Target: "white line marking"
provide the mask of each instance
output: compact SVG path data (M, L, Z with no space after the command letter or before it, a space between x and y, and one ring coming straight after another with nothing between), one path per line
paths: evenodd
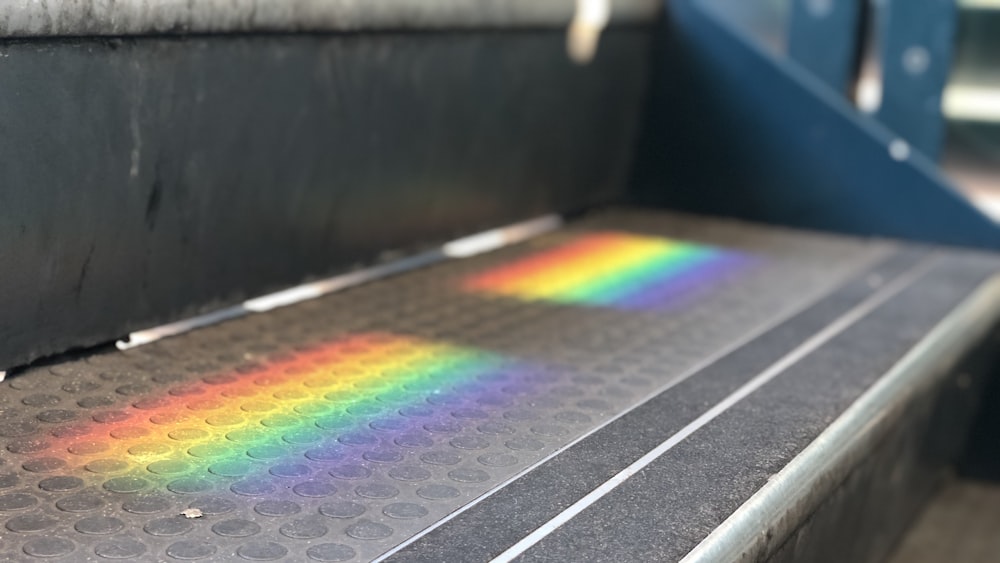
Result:
M123 351L150 343L163 338L180 334L199 328L204 327L240 317L249 312L241 305L237 305L209 313L152 328L130 333L127 340L119 340L115 344L118 349Z
M493 488L407 539L374 559L372 563L378 563L397 553L466 511L472 508L513 482L569 449L659 395L682 382L769 331L808 309L844 285L847 280L841 280L841 285L829 287L813 296L809 296L801 303L775 315L772 319L764 322L698 362L682 372L674 379L656 389L630 407L616 414L575 439L569 442L507 479L499 483ZM871 260L886 258L880 254ZM873 268L870 262L861 267Z
M446 243L441 249L446 256L453 258L464 258L487 252L546 233L556 230L563 224L562 218L558 215L548 215L513 225L483 232Z
M655 448L515 544L494 559L492 563L507 563L519 556L564 524L582 512L668 451L761 387L822 346L909 286L932 267L934 260L927 259L856 306L787 354Z

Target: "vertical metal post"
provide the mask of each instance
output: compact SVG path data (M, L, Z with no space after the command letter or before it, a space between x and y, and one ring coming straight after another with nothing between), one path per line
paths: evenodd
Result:
M941 106L942 96L950 71L958 12L955 0L883 0L880 18L883 76L882 102L877 115L878 119L916 148L933 159L938 159L943 142L944 122Z
M851 87L858 51L861 28L862 0L793 0L788 32L788 55L838 92L846 94Z

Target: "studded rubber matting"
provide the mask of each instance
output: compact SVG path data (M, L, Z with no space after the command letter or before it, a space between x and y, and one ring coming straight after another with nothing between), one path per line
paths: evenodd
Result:
M374 559L664 388L735 341L807 304L888 251L881 245L660 214L617 212L584 220L562 231L479 257L450 261L270 313L254 315L122 352L101 352L75 361L35 367L12 375L0 386L0 559L64 558L68 560L137 559L155 561L214 559L347 561Z

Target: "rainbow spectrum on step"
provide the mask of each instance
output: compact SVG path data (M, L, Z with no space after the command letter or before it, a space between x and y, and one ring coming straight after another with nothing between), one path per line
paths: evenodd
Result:
M505 436L504 424L487 421L485 411L462 405L462 397L473 391L479 400L503 405L514 394L536 389L545 378L545 370L495 354L450 344L385 333L364 333L349 336L260 364L218 373L138 399L125 408L95 413L92 422L57 427L52 433L56 438L37 459L52 470L67 468L111 492L134 493L163 487L176 493L199 493L222 487L246 496L272 496L291 491L300 496L326 497L336 491L328 475L349 479L366 477L369 471L362 462L399 462L406 448L425 448L434 444L431 435L461 432L463 419L479 426L481 435Z
M755 261L750 255L714 247L656 237L609 231L580 234L563 243L466 278L462 286L464 290L525 300L589 306L600 306L627 309L659 309L679 305L685 297L714 285L736 271L744 269Z

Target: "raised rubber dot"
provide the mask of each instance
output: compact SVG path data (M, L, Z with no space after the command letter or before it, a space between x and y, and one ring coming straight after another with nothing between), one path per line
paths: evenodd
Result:
M122 507L125 511L134 514L153 514L167 510L172 506L172 502L165 497L155 496L138 496L124 501Z
M332 518L344 519L345 518L353 518L362 515L365 511L365 507L357 503L344 501L321 504L319 508L319 513Z
M206 542L190 541L185 540L173 543L166 548L167 555L174 559L183 560L197 560L212 557L217 551L217 547Z
M583 413L572 411L566 411L555 414L554 419L558 421L569 424L584 424L589 423L593 420L590 416Z
M110 479L103 484L103 488L111 492L120 493L133 493L138 492L146 488L149 483L142 478L130 476L122 476Z
M487 454L478 457L477 460L481 464L492 467L505 467L514 465L519 461L515 456L508 454Z
M204 459L212 459L227 456L233 454L233 449L227 447L214 444L201 444L190 447L187 451L191 456Z
M225 461L210 465L208 469L213 474L226 477L240 477L245 475L251 470L251 464L246 461Z
M378 442L378 438L373 433L363 432L349 432L338 437L338 441L346 445L352 445L356 446L361 445L371 445Z
M428 510L424 507L418 504L412 503L394 503L386 506L382 511L387 516L398 519L412 519L424 517L428 514Z
M440 500L459 497L461 493L459 490L451 486L434 484L435 485L428 485L420 488L416 491L418 496L430 500Z
M356 555L356 551L352 548L342 544L328 543L311 546L305 553L311 559L322 562L340 562L352 560Z
M206 416L205 422L210 425L219 427L240 425L244 423L246 419L242 416L227 414L219 414L207 417Z
M78 477L70 476L58 476L44 479L37 485L43 490L50 492L65 492L84 486L83 480Z
M518 438L507 441L505 445L512 450L535 451L542 450L545 446L544 442L531 438Z
M425 480L431 477L431 472L423 468L415 466L402 466L391 468L388 472L389 477L399 481L412 482Z
M393 442L400 446L412 448L426 448L434 445L434 441L429 437L425 435L415 434L406 434L395 438Z
M306 445L321 441L325 436L321 432L310 430L297 430L295 431L288 432L282 435L282 440L290 444L297 445Z
M92 455L100 453L108 449L108 445L103 442L94 442L78 442L65 449L70 453L77 455Z
M27 514L15 517L7 521L6 528L14 532L25 533L38 532L52 527L56 525L58 521L43 514Z
M194 508L199 510L205 515L214 516L229 513L239 507L235 501L219 496L206 496L193 501L189 504L189 508Z
M56 424L71 421L77 418L77 413L73 411L64 409L51 409L39 413L35 416L39 421L52 424Z
M180 515L170 517L157 519L148 522L142 529L147 533L154 536L176 536L185 534L193 529L194 525L190 520Z
M290 501L271 500L258 503L254 508L255 512L261 515L279 517L290 516L301 512L301 507L297 503Z
M277 477L285 477L290 478L303 477L309 475L311 472L308 466L301 464L281 464L270 467L269 473Z
M168 460L162 460L151 463L147 466L147 470L152 473L159 475L173 475L185 473L190 469L190 465L182 461Z
M372 484L361 485L355 489L356 494L364 498L377 499L385 499L392 498L398 495L399 491L397 488L390 485L378 483L370 483Z
M252 401L243 404L240 408L245 411L253 413L264 412L268 412L273 410L277 407L272 403L260 401Z
M26 406L37 407L49 407L57 405L60 401L60 397L56 395L46 394L35 394L24 397L21 402Z
M489 421L477 426L477 430L483 434L492 435L507 435L514 434L515 430L510 426L501 422Z
M338 461L344 459L346 455L343 450L333 447L311 448L304 453L305 457L313 461L321 462L334 461Z
M134 456L140 457L145 456L159 456L169 453L174 450L169 445L161 443L141 443L133 446L128 449L128 453Z
M490 474L483 470L468 468L459 468L448 472L448 477L455 481L466 483L478 483L488 481L490 478Z
M126 421L130 419L133 414L128 411L121 410L121 411L116 410L114 411L106 411L95 413L92 417L93 420L99 423L106 424L117 423Z
M369 427L374 430L386 432L394 432L408 428L410 424L403 420L398 418L391 418L389 419L376 420L369 423Z
M317 481L307 481L293 486L293 492L300 496L310 498L318 498L330 496L337 491L336 487L328 483Z
M47 537L41 537L30 540L23 545L22 550L30 556L47 558L64 556L74 551L76 546L73 542L65 538Z
M43 458L37 458L26 461L22 464L22 468L27 471L35 473L46 473L55 471L63 468L66 464L62 459L51 457L45 457Z
M486 419L489 415L485 411L478 409L472 409L467 408L463 409L456 409L452 414L455 418L464 419Z
M370 470L360 465L341 465L329 471L330 475L339 479L352 480L363 479L368 477L372 474Z
M490 442L482 437L476 436L460 436L452 439L449 443L455 448L467 450L478 450L485 449L490 447Z
M283 448L275 446L260 446L252 447L247 450L247 455L252 458L260 460L271 460L283 458L286 454L286 450Z
M170 491L179 494L194 494L208 491L212 489L212 484L208 480L195 478L182 478L170 482L165 487Z
M447 451L433 451L421 454L420 459L426 463L437 465L453 465L458 463L462 460L462 456L458 453Z
M255 535L261 531L261 527L253 521L242 519L231 519L215 523L211 528L214 533L224 537L246 537Z
M128 464L124 461L116 459L103 459L99 460L96 460L85 465L85 468L92 473L105 474L116 473L124 470L128 468Z
M562 436L567 434L568 430L564 427L558 425L546 424L541 424L530 427L530 431L541 436L554 437Z
M19 510L33 506L38 502L37 498L31 495L23 493L14 493L10 494L0 495L0 511L12 511Z
M69 512L83 512L93 510L102 507L105 503L103 499L91 494L86 493L82 494L64 497L56 502L57 508Z
M146 550L146 546L142 543L134 539L127 537L115 537L100 543L95 546L94 551L98 556L108 559L131 559L143 554Z
M171 439L179 441L188 441L201 440L209 437L209 433L203 430L195 428L183 428L170 431L168 435Z
M0 421L0 436L9 438L29 436L35 433L39 428L38 424L32 421L23 420L8 420Z
M275 489L274 485L267 481L259 480L245 480L234 483L230 486L230 490L237 494L247 496L259 496L273 493Z
M295 539L314 539L323 536L328 532L328 528L316 518L308 518L300 519L285 523L280 527L279 532L284 536Z
M149 434L149 430L141 427L129 426L112 429L109 433L109 435L116 439L123 440L128 440L143 437Z
M288 553L287 549L283 546L274 542L255 542L240 546L237 550L237 555L244 559L254 561L269 561L281 559Z
M362 540L374 540L387 538L393 534L393 529L385 524L374 522L367 520L362 520L347 527L344 531L351 537Z
M439 434L452 434L461 432L463 428L462 425L456 422L446 421L439 421L435 422L431 422L423 425L423 428L429 432Z
M102 535L111 534L119 531L124 528L124 522L114 517L98 516L93 516L82 519L76 522L74 527L79 533L90 535Z

